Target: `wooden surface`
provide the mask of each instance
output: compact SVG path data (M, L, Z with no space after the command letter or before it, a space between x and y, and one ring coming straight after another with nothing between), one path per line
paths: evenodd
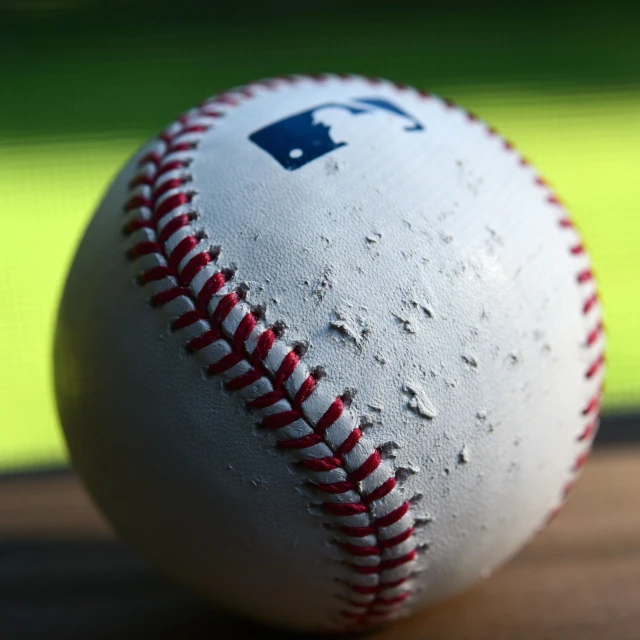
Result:
M286 633L262 627L218 611L183 592L147 568L136 556L118 544L71 474L54 474L47 476L0 479L0 637L9 640L28 638L179 638L296 637ZM420 638L427 640L597 640L638 640L640 636L640 446L603 449L594 453L564 511L528 548L482 584L449 601L366 637L381 640Z

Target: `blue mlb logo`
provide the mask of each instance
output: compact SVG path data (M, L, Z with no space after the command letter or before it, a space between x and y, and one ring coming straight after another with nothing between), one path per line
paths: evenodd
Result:
M348 141L336 140L332 136L331 126L323 118L323 114L338 110L348 117L356 117L377 112L385 112L399 118L403 124L403 131L410 133L423 131L424 127L412 116L387 100L376 98L362 98L352 100L351 104L343 103L324 103L304 112L293 115L269 125L251 134L249 139L269 154L285 169L291 171L301 168L310 162L339 148L347 145Z

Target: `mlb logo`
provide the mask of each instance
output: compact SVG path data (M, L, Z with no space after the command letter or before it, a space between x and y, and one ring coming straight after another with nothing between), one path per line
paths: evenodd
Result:
M288 117L271 124L251 134L249 139L270 155L285 169L291 171L297 170L316 159L347 145L348 141L338 139L333 130L332 120L347 118L357 118L366 114L385 113L398 119L403 131L409 134L424 131L424 127L414 117L387 100L378 98L359 98L346 103L325 103L303 112Z

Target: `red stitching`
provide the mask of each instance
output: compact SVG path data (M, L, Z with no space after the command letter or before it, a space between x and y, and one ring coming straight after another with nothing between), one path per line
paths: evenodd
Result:
M151 208L152 204L150 200L141 195L133 195L127 202L124 207L125 211L130 211L137 208L143 208L141 207Z
M192 219L190 215L186 214L182 214L174 218L164 226L158 235L158 242L163 244L176 232L181 228L190 224ZM153 223L149 222L148 225L153 227Z
M353 483L349 481L341 481L341 482L326 484L314 484L316 489L327 493L337 494L344 493L351 490L356 489Z
M209 365L208 370L209 374L219 374L223 373L232 368L239 363L244 359L241 353L232 352L225 356L219 361L216 363Z
M150 241L145 241L137 244L133 247L127 251L127 258L134 259L140 257L144 255L148 255L154 253L162 255L162 247L158 243Z
M155 227L153 223L143 218L137 218L124 225L123 230L124 235L129 235L138 230L145 228L150 229L154 229Z
M286 449L298 449L300 450L308 448L323 442L322 436L314 433L297 439L279 441L277 444L278 447Z
M353 537L364 537L370 535L375 535L376 529L372 527L354 527L342 526L339 530L346 535Z
M341 458L352 450L361 438L361 431L356 427L350 434L340 447L334 452L336 458Z
M209 330L199 336L192 339L191 341L187 343L186 348L189 352L195 352L200 350L212 344L221 338L221 336L219 332L215 330Z
M153 203L157 202L160 196L169 191L177 188L185 184L185 180L181 178L176 178L165 181L158 186L153 189L152 195L152 199Z
M344 409L344 402L338 397L332 403L319 420L314 430L317 434L321 435L341 416ZM336 457L341 458L344 454L336 452Z
M597 359L593 362L591 364L585 373L585 377L588 379L592 378L603 366L605 361L604 353L598 355Z
M291 375L300 361L300 357L293 349L284 358L280 367L276 373L274 378L276 387L280 387Z
M221 326L224 321L238 303L241 300L235 292L228 293L221 299L212 316L212 323L217 326Z
M325 512L331 515L342 516L346 516L355 515L367 512L367 507L362 503L325 503L322 505Z
M381 485L377 488L371 492L363 496L363 501L367 504L374 502L384 497L390 493L395 489L396 485L395 479L393 477L388 479Z
M416 558L417 552L414 550L398 558L390 560L383 560L380 564L381 569L392 569L402 565L410 562Z
M138 276L138 280L140 284L146 284L150 282L158 281L163 279L166 277L173 275L173 272L166 267L162 266L158 266L150 269L144 272Z
M266 408L285 398L285 394L283 390L277 389L273 391L265 394L254 400L249 403L249 406L254 409L261 409Z
M377 528L381 528L389 526L395 523L401 519L408 512L409 508L409 502L407 501L397 508L388 514L384 516L377 518L374 522L374 526Z
M582 432L577 438L577 442L590 444L598 425L602 391L602 386L581 410L581 415L589 420ZM603 352L597 354L588 366L584 374L585 380L591 380L603 369L605 362L605 356ZM585 348L594 348L604 332L604 327L600 318L594 328L588 331L584 343ZM575 276L578 286L592 286L595 276L589 267L582 267ZM591 313L597 308L599 301L597 291L590 292L584 302L581 310L584 317ZM571 473L576 473L585 464L590 450L587 448L578 455L570 469ZM577 242L569 247L569 254L580 259L587 251L579 239ZM576 232L574 224L563 210L563 215L558 221L560 228ZM554 193L548 193L546 199L548 203L559 208L563 208L562 202ZM544 179L538 176L533 179L540 186L548 190L548 185ZM573 485L572 481L563 488L563 498L565 500ZM561 507L556 507L548 516L547 521L551 520L559 511Z
M260 363L267 355L276 340L275 332L270 328L263 332L258 340L252 355L251 359L254 364Z
M245 374L234 379L226 383L227 390L235 391L244 388L253 384L259 379L264 376L264 371L254 368L249 371Z
M597 292L592 293L585 301L583 308L583 315L585 315L591 311L591 309L595 307L598 303L598 297Z
M302 417L302 415L299 410L292 409L265 417L262 421L263 426L270 430L278 430L288 426Z
M325 458L299 461L300 466L304 467L312 471L328 471L333 470L341 466L342 464L341 460L332 456L331 458Z
M174 287L159 293L152 296L151 301L152 305L157 307L161 307L170 302L181 296L188 296L189 292L182 287Z
M414 527L409 527L408 529L394 537L380 541L380 548L390 548L399 544L410 538L414 531Z
M200 312L193 310L185 313L175 320L172 324L172 330L176 331L187 327L197 322L204 318Z
M360 546L348 543L342 543L342 548L349 553L354 556L361 557L374 556L380 555L381 551L380 547L374 546Z
M189 194L181 192L167 196L155 209L153 217L155 221L158 221L166 215L180 206L191 202L192 198L193 197Z
M185 266L180 274L179 280L181 285L186 287L205 266L210 263L213 259L209 253L204 252L194 255Z
M366 595L379 593L381 591L399 586L406 582L408 578L404 577L397 580L389 582L382 582L377 585L370 586L366 585L351 584L349 585L352 590L357 593Z
M180 263L188 254L191 250L197 246L198 242L197 238L194 236L187 236L181 240L168 257L169 266L174 270L177 270Z
M315 388L316 384L315 378L310 373L302 384L295 397L292 403L294 407L299 407L311 394Z
M238 351L242 349L245 342L257 324L257 319L252 313L248 313L243 318L239 324L233 337L232 346L234 350Z
M201 290L196 301L197 308L202 311L204 311L213 297L226 283L227 279L221 270L210 277L204 285Z
M349 474L350 479L356 482L360 482L370 475L381 464L382 460L380 454L375 450L359 468Z
M592 346L598 339L602 334L604 330L603 323L600 321L593 330L588 333L586 341L586 346Z

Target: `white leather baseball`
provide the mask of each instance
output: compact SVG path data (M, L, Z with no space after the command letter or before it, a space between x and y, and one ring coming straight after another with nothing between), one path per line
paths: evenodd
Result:
M384 623L473 583L515 553L561 504L585 457L596 427L602 381L604 337L589 260L561 205L522 157L477 118L439 98L384 81L330 75L276 79L233 90L185 114L132 158L111 186L88 229L73 263L60 309L55 356L57 398L73 466L120 535L161 570L220 605L272 623L313 631L359 628Z

